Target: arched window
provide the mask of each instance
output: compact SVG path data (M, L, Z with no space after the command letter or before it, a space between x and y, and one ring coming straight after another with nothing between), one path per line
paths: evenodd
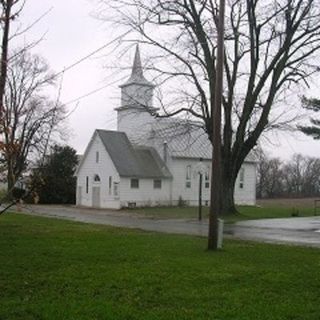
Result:
M185 187L187 188L191 188L191 165L187 165L186 170L186 182Z
M94 182L100 182L101 180L99 175L97 174L95 174L94 177Z
M208 165L205 172L205 188L209 188L210 186L210 168Z
M86 180L86 192L88 195L89 189L89 178L87 175Z
M239 174L239 185L240 189L243 189L244 187L245 171L245 169L243 168L241 168Z

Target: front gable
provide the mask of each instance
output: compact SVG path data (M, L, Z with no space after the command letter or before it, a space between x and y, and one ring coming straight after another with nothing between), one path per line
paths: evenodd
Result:
M95 169L99 171L103 170L106 166L110 167L110 171L118 173L117 169L103 143L99 135L97 129L93 135L87 147L79 165L75 174L78 177L81 173L82 169L87 171L89 167L91 170Z

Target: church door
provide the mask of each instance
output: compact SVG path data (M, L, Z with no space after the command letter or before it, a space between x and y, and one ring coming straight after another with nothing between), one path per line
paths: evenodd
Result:
M94 186L92 189L92 206L98 208L100 208L100 186Z

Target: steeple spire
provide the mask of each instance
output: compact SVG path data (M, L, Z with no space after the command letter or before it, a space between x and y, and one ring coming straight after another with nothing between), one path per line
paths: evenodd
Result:
M133 109L141 111L142 113L147 112L156 109L152 107L153 92L155 85L147 80L143 75L143 71L140 54L139 45L137 44L136 48L130 77L125 83L119 86L121 89L121 106L115 109L120 112L129 109Z
M121 88L132 84L137 84L151 87L155 87L152 83L145 79L144 74L143 76L143 71L140 54L139 44L137 44L134 59L130 78L122 85L120 85Z
M135 78L139 79L144 78L143 73L143 71L141 61L140 53L139 44L137 44L136 47L135 55L132 69L131 78Z

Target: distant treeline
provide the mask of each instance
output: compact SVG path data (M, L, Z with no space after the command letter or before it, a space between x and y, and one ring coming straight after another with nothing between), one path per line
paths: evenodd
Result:
M269 158L265 156L261 156L258 166L257 193L257 198L268 198L291 197L320 197L320 158L307 157L300 154L296 154L288 161L283 161L278 158Z

